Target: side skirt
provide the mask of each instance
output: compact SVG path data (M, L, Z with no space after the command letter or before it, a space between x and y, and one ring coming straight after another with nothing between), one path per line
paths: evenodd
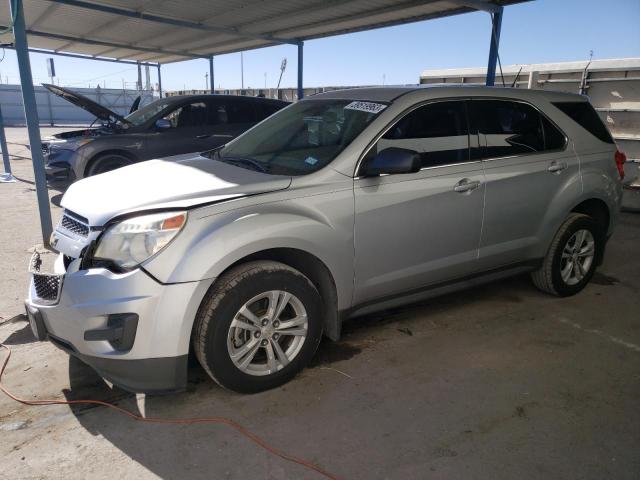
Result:
M341 319L346 319L364 315L428 299L480 285L523 273L529 272L538 268L542 259L508 265L500 268L431 285L410 291L365 302L341 313Z

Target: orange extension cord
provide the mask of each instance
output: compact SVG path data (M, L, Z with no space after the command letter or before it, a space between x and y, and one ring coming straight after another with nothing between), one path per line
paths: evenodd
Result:
M22 404L32 406L41 405L99 405L109 408L140 422L160 424L176 424L187 425L205 423L223 424L231 427L270 453L285 460L302 466L332 480L338 480L338 477L316 465L303 459L298 458L271 446L263 439L233 420L223 417L208 417L177 419L154 418L142 416L105 401L85 399L77 400L58 400L54 399L32 400L27 400L19 398L6 389L2 382L2 377L11 356L11 348L0 342L0 346L8 351L0 370L0 390L11 399Z

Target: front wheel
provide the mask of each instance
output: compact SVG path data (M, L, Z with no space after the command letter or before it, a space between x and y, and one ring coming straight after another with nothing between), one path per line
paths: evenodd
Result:
M532 273L532 282L541 290L559 296L568 296L576 294L584 288L594 274L596 266L596 260L604 245L604 238L601 229L595 220L587 215L572 212L561 226L553 240L541 267L536 271Z
M85 178L114 170L131 164L132 162L130 159L120 154L113 153L103 155L91 161L91 162L86 171Z
M193 334L193 346L198 360L210 376L222 386L241 393L252 393L276 387L286 382L308 364L317 349L322 333L321 298L313 284L302 273L282 263L271 261L257 261L240 265L222 276L211 288L201 306L196 317Z

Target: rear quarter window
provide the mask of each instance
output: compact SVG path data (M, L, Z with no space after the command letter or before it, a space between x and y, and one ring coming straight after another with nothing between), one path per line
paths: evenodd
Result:
M553 105L559 109L595 137L606 143L613 144L614 140L597 113L590 103L584 101L580 102L554 102Z

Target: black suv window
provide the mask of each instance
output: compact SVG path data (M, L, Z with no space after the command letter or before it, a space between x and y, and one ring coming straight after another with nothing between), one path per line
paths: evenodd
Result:
M565 143L564 135L545 117L530 105L516 101L475 99L470 102L472 123L481 136L482 152L483 158L492 158L519 155L563 148Z
M180 128L197 127L205 124L207 115L207 107L204 102L189 103L191 104L182 105L164 116L165 119L169 120L174 128Z
M281 109L282 107L281 105L268 102L264 102L256 105L258 113L258 122L268 117Z
M228 123L232 124L255 123L257 120L256 110L251 102L240 100L234 100L226 102L226 110L228 121Z
M217 101L212 101L208 103L207 116L207 125L224 125L229 123L228 119L226 106L224 103Z
M614 142L609 132L595 110L588 101L582 101L580 102L558 102L553 104L555 106L589 132L603 142L613 144Z
M469 160L469 148L468 129L465 105L465 101L443 101L422 106L408 114L391 127L377 143L374 154L391 147L410 149L420 153L423 167L427 167L465 162Z

